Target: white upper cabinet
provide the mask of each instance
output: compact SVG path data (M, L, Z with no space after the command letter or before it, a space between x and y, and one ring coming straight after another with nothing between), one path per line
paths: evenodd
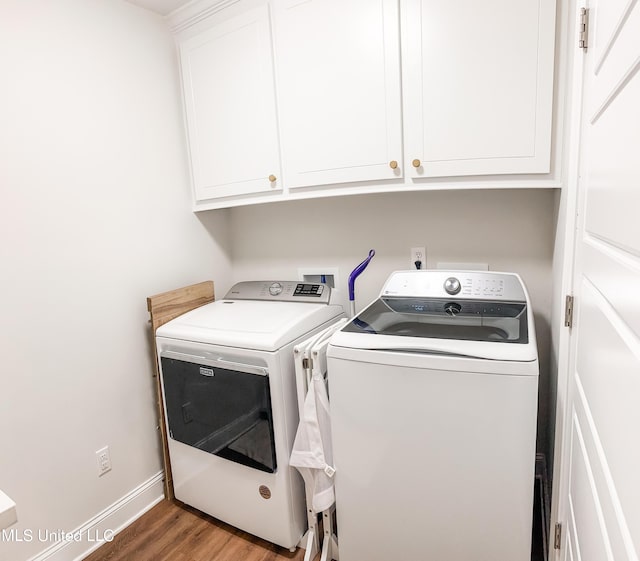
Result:
M287 187L293 189L301 187L375 180L393 181L402 178L402 134L398 0L275 0L274 9L278 96L284 180Z
M556 169L551 170L552 115L556 0L310 0L195 0L169 18L178 39L196 210L288 199L408 189L559 186Z
M179 46L193 185L196 202L216 198L260 193L265 194L280 192L280 165L273 65L270 14L266 3L226 19L217 17L203 30L179 39Z
M550 172L555 22L555 0L457 0L406 0L402 2L403 80L406 170L405 175L410 181L423 177L535 173Z

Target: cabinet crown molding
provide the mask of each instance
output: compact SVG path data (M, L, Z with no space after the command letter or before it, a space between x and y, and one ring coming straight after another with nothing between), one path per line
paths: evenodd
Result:
M208 0L194 0L184 6L170 13L166 18L169 29L174 33L179 33L193 26L219 12L226 9L240 1L241 0L222 0L215 2Z

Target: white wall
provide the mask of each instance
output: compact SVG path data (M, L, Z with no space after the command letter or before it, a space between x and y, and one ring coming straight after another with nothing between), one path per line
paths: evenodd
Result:
M213 277L220 295L228 288L230 276L226 210L196 217L191 211L175 50L172 38L160 17L118 0L1 0L0 11L0 251L2 310L0 317L0 435L0 488L16 501L19 515L18 531L42 529L72 531L157 474L161 467L156 421L146 305L146 296ZM30 542L0 541L0 560L22 561L49 547L36 539ZM110 445L113 470L98 479L95 450Z
M374 248L377 254L356 283L356 306L359 310L376 297L391 270L410 268L410 247L426 246L427 268L435 268L438 262L487 262L491 270L518 272L529 289L535 314L541 366L539 448L543 452L548 449L549 386L549 353L553 250L555 226L555 207L554 190L521 190L441 191L387 194L293 202L283 204L240 207L231 210L231 238L234 280L297 278L299 268L318 266L338 268L341 282L341 303L347 305L347 281L350 271L367 256L369 249Z

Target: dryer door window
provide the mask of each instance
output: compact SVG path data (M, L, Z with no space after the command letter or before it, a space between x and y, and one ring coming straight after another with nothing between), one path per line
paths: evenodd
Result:
M263 471L272 473L276 471L276 461L273 423L268 375L256 373L262 369L247 365L244 371L239 370L240 364L230 368L222 368L197 361L198 357L192 357L194 362L169 357L162 354L161 361L169 436L173 439L226 459Z

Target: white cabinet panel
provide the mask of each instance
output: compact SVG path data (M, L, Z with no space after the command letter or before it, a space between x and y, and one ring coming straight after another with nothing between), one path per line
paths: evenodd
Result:
M288 188L368 180L393 180L402 176L399 37L397 0L282 0L275 3L277 73L283 162L286 183ZM392 160L399 162L396 169L389 165Z
M193 181L196 201L252 193L279 192L280 169L269 8L266 4L219 22L206 30L179 43ZM275 176L276 181L270 181L269 175Z
M410 178L494 174L547 173L550 169L555 20L555 0L491 0L487 1L407 0L403 5L403 82L407 163L418 159L422 165L407 167Z

